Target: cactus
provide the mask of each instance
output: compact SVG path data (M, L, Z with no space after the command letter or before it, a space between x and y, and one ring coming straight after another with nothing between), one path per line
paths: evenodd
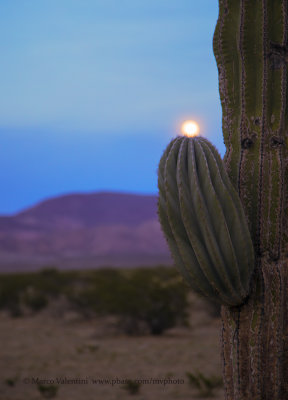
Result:
M228 175L239 196L246 216L255 254L255 266L250 285L249 295L243 303L232 306L222 303L222 358L226 400L288 400L288 263L287 259L288 241L288 200L287 171L288 94L288 0L219 0L219 15L214 35L213 46L219 73L219 88L223 114L222 126L226 151L223 162ZM172 251L176 255L187 278L191 280L175 241L171 235L171 223L169 217L168 201L179 209L177 195L174 199L172 193L161 195L161 187L164 177L159 177L160 196L159 201L159 212L161 222ZM178 214L178 229L184 225L183 214ZM177 141L177 139L166 149L166 157ZM202 216L198 214L197 224L203 223ZM163 166L160 162L159 173L163 175ZM191 183L186 180L187 189ZM250 246L248 235L247 246Z
M217 150L205 139L200 137L193 138L179 137L170 144L159 163L159 217L177 265L194 290L203 295L228 306L238 305L242 303L248 295L251 276L254 268L254 251L246 220L239 196L231 183Z

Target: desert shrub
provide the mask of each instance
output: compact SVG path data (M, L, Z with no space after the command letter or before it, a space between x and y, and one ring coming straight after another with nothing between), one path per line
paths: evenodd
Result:
M59 387L55 385L46 385L38 384L37 386L38 390L44 398L48 399L56 397Z
M187 324L187 309L188 305L187 296L187 291L181 280L175 272L171 273L171 268L157 268L155 269L143 268L129 271L121 271L110 269L96 271L90 279L88 285L70 295L70 299L75 306L82 311L84 315L91 315L91 311L99 315L114 315L118 317L118 328L128 334L138 334L147 331L155 335L160 334L179 323L183 324Z
M130 394L133 395L135 395L139 393L141 387L141 383L136 381L131 380L127 380L127 382L121 387L125 390Z
M23 303L29 308L33 311L36 312L40 311L45 308L48 304L48 300L47 297L38 289L33 288L35 287L28 287L25 292L23 296Z
M198 371L195 373L186 372L186 376L188 377L190 385L191 385L195 388L198 389L198 393L199 397L213 397L215 389L219 388L223 386L223 381L221 377L212 375L213 376L206 376L202 373Z
M70 286L76 280L79 273L71 272L60 272L54 268L46 268L38 272L10 274L0 274L0 309L4 309L9 311L11 316L21 316L23 313L23 306L27 307L36 312L41 310L47 306L50 298L54 298L65 292L66 288Z
M151 334L157 335L161 334L166 330L173 327L179 323L183 324L187 324L187 309L188 305L187 298L187 293L181 279L177 276L171 276L169 268L166 276L165 269L139 269L132 272L127 283L127 288L123 294L122 304L118 304L118 312L124 317L129 317L136 322L145 322Z
M6 378L4 381L5 384L10 387L14 387L16 385L18 378L16 377L8 377L10 378Z
M46 268L38 272L21 274L0 275L0 309L8 309L13 316L21 315L23 306L37 312L46 307L51 298L63 295L67 298L71 306L86 317L113 315L118 318L118 328L128 334L136 334L148 332L157 335L178 324L187 324L187 289L175 269L167 267L159 267L155 268L142 268L130 270L120 270L108 268L91 271L60 272L53 268Z
M38 291L50 297L57 297L61 294L65 292L66 288L71 284L77 279L77 272L61 272L54 268L45 268L40 271L34 274L33 279L31 283L33 287L37 288Z
M14 274L3 274L0 278L0 309L4 309L9 311L11 316L16 317L22 315L21 304L21 295L26 289L28 287L30 274Z
M100 315L104 315L111 314L113 307L115 291L119 285L122 285L123 278L121 273L117 270L111 269L100 269L78 277L77 281L74 282L66 292L67 297L73 307L85 317L92 318L95 314Z

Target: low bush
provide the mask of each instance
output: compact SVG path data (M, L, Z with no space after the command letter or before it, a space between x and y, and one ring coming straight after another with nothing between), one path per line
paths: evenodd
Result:
M131 380L127 380L127 382L121 387L125 390L131 395L135 395L139 393L140 392L141 384L140 382L135 381Z
M14 317L20 316L22 315L21 304L21 294L25 291L29 284L29 280L30 274L15 274L2 274L0 281L0 309L4 309L11 313L9 314Z
M114 315L118 317L118 328L128 334L140 334L148 331L152 334L156 335L161 334L166 330L178 324L187 324L188 308L187 291L178 275L174 273L172 275L170 268L145 269L144 268L123 272L116 270L100 270L95 273L88 286L76 291L70 298L74 305L86 315L91 316L91 312L101 315Z
M14 387L16 385L18 378L16 377L8 377L10 378L6 378L4 381L5 384L10 387Z
M183 284L182 280L175 269L168 267L158 267L156 268L142 268L127 270L120 270L109 268L90 271L60 272L52 268L48 268L36 273L5 275L0 276L0 309L8 309L13 316L20 315L26 307L36 313L47 306L50 299L61 295L66 297L72 308L87 318L111 315L118 319L118 328L129 335L148 333L155 335L159 335L178 324L187 325L188 309L188 302L187 298L188 288Z
M43 397L46 399L50 399L56 397L58 392L59 386L53 385L46 385L38 384L37 386L38 390L42 396Z
M214 394L215 389L219 388L223 386L223 381L221 377L219 376L206 376L202 373L198 371L195 373L186 372L186 376L188 377L190 385L191 385L198 390L198 393L199 397L213 397L215 393Z
M33 287L28 287L23 296L23 303L31 310L35 312L41 311L43 309L48 305L48 300L46 296L38 289L36 289Z
M30 273L32 272L12 274L1 274L0 279L0 309L9 311L10 315L15 317L23 315L23 308L28 308L34 312L38 312L47 306L50 298L58 297L61 293L65 293L66 288L76 280L77 276L77 272L60 272L56 269L52 268L46 268L38 272Z

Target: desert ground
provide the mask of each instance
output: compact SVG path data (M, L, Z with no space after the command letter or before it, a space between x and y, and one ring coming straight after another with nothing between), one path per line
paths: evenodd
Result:
M132 397L140 400L165 399L196 399L200 397L212 397L217 400L223 398L223 388L217 388L210 393L190 385L187 373L201 372L208 378L221 376L220 347L220 319L209 317L201 302L195 299L191 308L190 327L170 329L160 336L134 336L120 335L113 331L113 321L101 318L88 321L71 312L61 315L51 307L36 315L17 318L13 318L2 312L0 321L1 349L0 368L1 374L0 399L5 400L39 400L45 398L54 398L63 400L94 399L120 400ZM142 380L135 393L125 380Z

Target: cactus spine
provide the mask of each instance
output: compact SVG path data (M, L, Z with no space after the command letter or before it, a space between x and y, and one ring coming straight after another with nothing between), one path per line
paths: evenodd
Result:
M227 171L240 197L245 210L256 254L256 271L250 296L246 304L233 309L223 306L222 313L223 326L222 335L224 377L226 389L226 399L232 400L269 400L288 400L288 264L287 260L288 232L287 183L288 92L287 88L288 78L287 64L288 60L288 0L219 0L219 16L214 36L214 50L219 72L219 86L223 115L223 130L226 153L224 159Z

